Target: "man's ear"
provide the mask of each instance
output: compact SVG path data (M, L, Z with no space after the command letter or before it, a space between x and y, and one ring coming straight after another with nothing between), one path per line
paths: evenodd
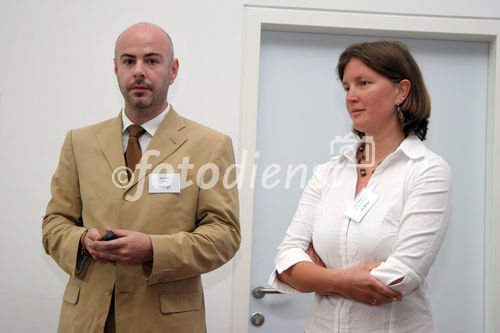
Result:
M113 58L114 66L114 71L116 75L118 70L117 67L117 63L116 58Z
M169 71L170 69L170 80L169 85L171 85L174 81L178 73L179 67L179 62L177 58L176 58L171 61Z

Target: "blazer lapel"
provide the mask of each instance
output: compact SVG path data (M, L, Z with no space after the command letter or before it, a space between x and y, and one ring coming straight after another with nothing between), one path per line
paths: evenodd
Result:
M140 163L143 164L151 164L151 167L141 172L140 167L135 168L133 180L126 189L126 192L130 190L136 184L143 179L161 163L178 149L187 141L187 137L181 132L185 128L185 124L180 116L175 111L172 106L171 107L152 139L142 157Z
M110 121L107 125L103 127L97 135L97 139L102 150L111 169L112 170L116 170L121 167L123 168L125 164L123 151L122 136L122 130L121 111L118 116Z

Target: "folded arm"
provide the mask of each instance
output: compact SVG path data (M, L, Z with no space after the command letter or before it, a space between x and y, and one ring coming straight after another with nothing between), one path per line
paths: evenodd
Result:
M315 292L321 294L339 296L351 299L371 305L376 298L378 304L388 302L401 297L400 293L394 291L370 275L370 270L379 264L374 263L352 267L345 269L329 269L318 263L317 259L311 256L312 252L308 251L312 238L312 228L316 210L321 198L322 190L328 170L325 164L318 168L306 187L300 201L295 215L282 243L279 248L276 260L276 270L272 275L269 282L272 286L284 292Z
M277 276L279 280L290 285L301 292L315 292L323 295L338 296L350 299L370 305L381 304L390 302L396 299L401 299L401 293L392 290L370 274L371 270L379 265L379 263L373 263L356 266L351 267L347 269L329 269L317 264L309 262L299 262Z
M378 267L372 270L371 274L385 284L405 295L420 287L437 255L446 232L450 215L451 177L449 167L440 159L435 159L408 179L405 201L399 229L393 253Z

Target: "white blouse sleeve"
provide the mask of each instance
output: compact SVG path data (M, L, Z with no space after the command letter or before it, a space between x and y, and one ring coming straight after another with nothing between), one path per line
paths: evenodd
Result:
M322 188L326 183L327 174L329 169L329 162L318 166L303 192L294 216L282 242L278 248L278 252L275 259L275 269L271 275L268 284L274 288L282 292L289 293L300 293L296 289L278 280L277 275L281 273L299 262L308 261L313 262L306 252L312 239L313 226L316 209L321 199L321 194Z
M379 266L371 271L372 275L387 285L405 295L420 287L436 257L446 232L450 216L451 205L451 179L450 170L445 161L435 155L423 165L414 168L406 181L404 204L396 242L392 254ZM389 284L403 277L401 282L393 285Z

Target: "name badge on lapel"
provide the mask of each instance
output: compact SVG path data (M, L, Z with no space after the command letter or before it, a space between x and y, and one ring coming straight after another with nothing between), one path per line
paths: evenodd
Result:
M156 193L180 193L180 173L160 173L156 174L149 174L149 193L153 194Z
M357 222L360 222L373 205L379 197L379 195L364 188L356 197L347 209L345 213L346 216Z

